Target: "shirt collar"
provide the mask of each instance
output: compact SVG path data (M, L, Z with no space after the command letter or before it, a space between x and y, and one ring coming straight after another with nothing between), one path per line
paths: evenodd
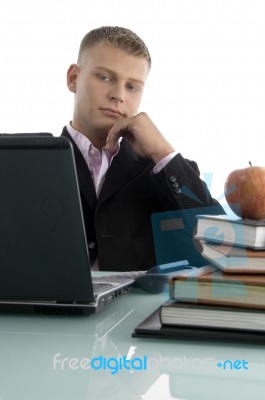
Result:
M88 152L89 151L93 148L94 150L95 148L92 143L85 135L73 128L70 121L67 125L67 130L71 136L78 146L79 147L86 148ZM122 138L121 136L118 141L118 145L116 151L110 155L112 159L118 153L120 149L120 145ZM106 153L110 154L104 147L103 150Z

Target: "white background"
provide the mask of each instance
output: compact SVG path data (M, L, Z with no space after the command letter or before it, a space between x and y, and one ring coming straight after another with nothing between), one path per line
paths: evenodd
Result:
M104 25L118 25L130 28L143 38L150 50L153 64L140 111L146 111L166 137L184 157L198 161L202 174L212 174L212 183L204 176L210 187L213 195L223 203L223 186L228 173L235 169L247 167L250 159L254 165L264 165L265 138L265 0L106 0L0 0L0 74L1 78L0 95L0 132L21 132L48 131L60 136L62 128L72 117L73 94L68 91L66 85L66 71L69 65L76 60L80 40L91 29Z
M128 27L140 35L148 45L153 63L141 109L148 113L165 136L184 157L196 160L203 174L212 174L211 192L224 204L223 186L228 173L234 169L247 167L249 159L255 165L264 165L265 138L265 0L70 0L0 0L0 132L23 132L48 131L60 136L62 128L72 117L73 94L66 89L66 70L71 63L75 62L81 38L91 29L104 25L118 25ZM165 375L143 396L146 400L160 396L159 391L163 389L162 398L171 399L170 394L165 392Z

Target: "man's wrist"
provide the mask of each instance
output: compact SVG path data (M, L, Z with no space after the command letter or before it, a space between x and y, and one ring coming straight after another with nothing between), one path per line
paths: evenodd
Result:
M151 158L154 162L156 164L160 163L159 162L170 154L175 152L175 149L170 145L165 148L159 149L159 150L154 152L151 154Z
M153 169L153 174L158 174L162 169L166 167L169 163L178 153L175 151L166 156L157 163Z

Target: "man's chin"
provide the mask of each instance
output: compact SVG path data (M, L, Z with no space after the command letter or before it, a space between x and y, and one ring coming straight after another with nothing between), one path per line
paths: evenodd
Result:
M96 126L95 133L102 138L107 138L109 132L113 126L113 122L111 120L109 123L103 124L97 127Z

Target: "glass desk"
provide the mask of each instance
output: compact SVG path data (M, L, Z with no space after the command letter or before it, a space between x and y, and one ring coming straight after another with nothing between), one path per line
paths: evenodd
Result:
M97 314L86 317L66 317L0 314L0 400L95 400L141 400L166 400L170 399L189 400L260 399L264 398L265 379L265 347L249 344L193 341L156 339L140 339L131 337L134 328L162 303L166 300L164 295L151 295L135 288L130 293L110 304ZM135 357L145 362L142 369L127 370L123 368L116 372L108 368L104 369L102 360L121 359L124 355L129 361ZM218 368L217 363L227 360L241 361L241 368ZM89 363L93 359L97 361L93 370Z

